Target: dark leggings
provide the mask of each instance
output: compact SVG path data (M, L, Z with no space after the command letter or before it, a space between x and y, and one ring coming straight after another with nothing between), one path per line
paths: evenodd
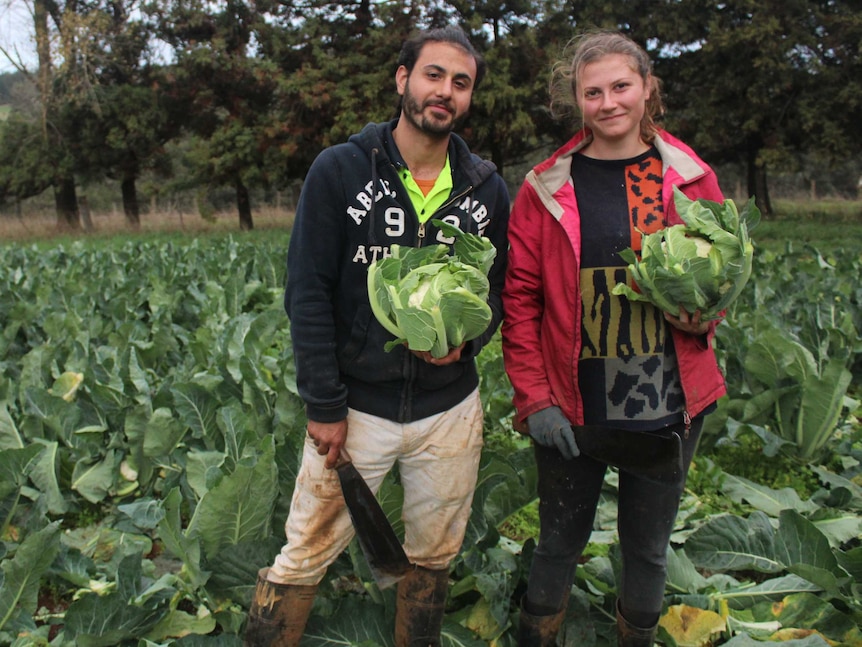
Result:
M530 570L525 605L535 615L550 615L563 608L573 582L578 561L589 540L607 465L582 455L567 461L557 449L537 445L535 450L538 472L540 535ZM619 476L618 531L622 556L621 589L618 596L622 613L629 622L638 627L652 627L659 618L663 602L667 565L667 550L685 483L685 476L691 461L704 419L694 419L687 435L682 424L655 433L669 434L675 431L682 437L683 471L678 483L661 484L621 470Z

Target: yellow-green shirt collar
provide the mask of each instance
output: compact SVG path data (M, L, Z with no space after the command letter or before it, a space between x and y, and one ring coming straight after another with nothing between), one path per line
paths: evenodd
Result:
M420 222L424 223L443 205L450 196L453 185L452 173L448 153L445 163L431 191L425 196L420 189L406 166L399 170L399 174L411 200Z

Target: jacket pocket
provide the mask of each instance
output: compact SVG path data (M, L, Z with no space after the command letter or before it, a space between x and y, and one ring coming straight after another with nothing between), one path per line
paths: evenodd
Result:
M337 354L341 370L345 370L362 352L367 342L369 326L372 314L370 306L366 305L361 305L356 312L348 333L346 340L338 344Z
M389 352L384 350L385 343L392 340L392 336L376 321L369 305L363 304L357 310L346 339L338 345L337 355L341 372L354 378L370 383L379 383L402 379L403 350L396 348Z

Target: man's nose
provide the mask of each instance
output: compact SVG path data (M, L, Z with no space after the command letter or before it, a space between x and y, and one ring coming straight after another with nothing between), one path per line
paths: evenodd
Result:
M439 96L448 97L452 94L453 83L452 79L446 78L437 86L437 93Z

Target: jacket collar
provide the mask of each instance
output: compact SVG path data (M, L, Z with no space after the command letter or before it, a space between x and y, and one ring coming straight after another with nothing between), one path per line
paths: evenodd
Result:
M544 161L532 169L527 175L526 181L532 184L544 202L548 204L555 201L553 197L565 184L571 182L571 157L592 141L592 132L582 128L576 135ZM684 183L691 182L708 173L699 161L671 135L660 129L653 142L663 162L663 173L666 174L671 168L677 172Z

